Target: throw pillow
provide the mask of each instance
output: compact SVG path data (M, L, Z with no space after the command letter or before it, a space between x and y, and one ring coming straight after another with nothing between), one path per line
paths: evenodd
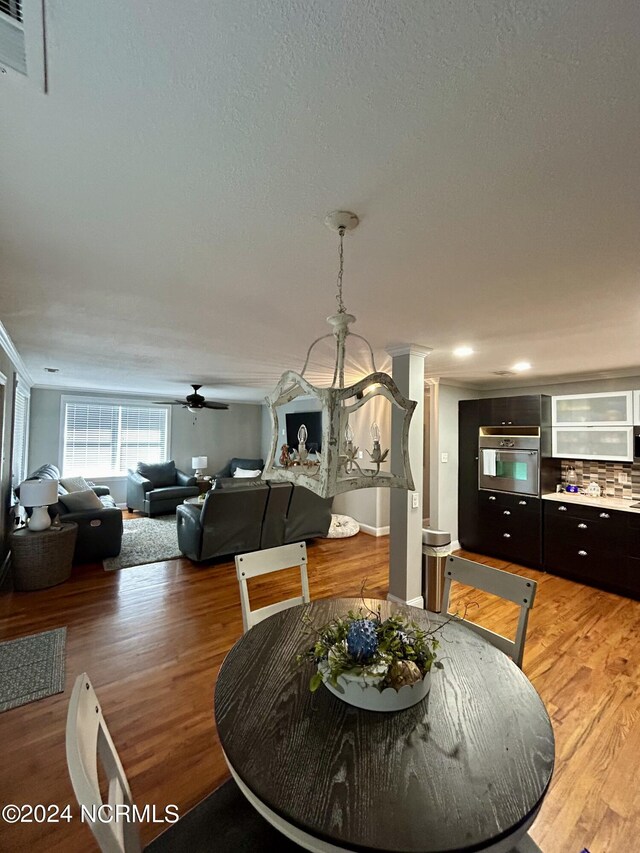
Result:
M260 476L262 472L260 469L255 469L251 470L240 468L236 468L233 475L234 478L256 478Z
M86 480L81 476L76 477L63 478L59 482L67 492L74 492L85 491L91 488Z
M71 492L65 495L60 495L59 500L68 512L75 512L94 509L102 509L103 505L99 498L90 488L86 490Z

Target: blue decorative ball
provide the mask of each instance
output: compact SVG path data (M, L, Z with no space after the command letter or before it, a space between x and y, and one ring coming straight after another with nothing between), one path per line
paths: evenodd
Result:
M347 639L347 649L352 658L361 663L367 663L373 656L377 650L378 646L378 640L376 632L377 623L369 619L354 620L348 628Z

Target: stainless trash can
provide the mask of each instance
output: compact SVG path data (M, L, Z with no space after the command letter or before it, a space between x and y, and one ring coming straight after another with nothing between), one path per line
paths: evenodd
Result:
M445 531L430 529L423 529L422 535L423 569L423 591L426 609L433 612L441 612L444 578L445 564L447 556L451 553L451 534Z

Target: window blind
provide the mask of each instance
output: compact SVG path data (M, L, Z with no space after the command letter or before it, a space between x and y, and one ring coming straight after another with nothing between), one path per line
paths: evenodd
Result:
M27 433L29 401L29 392L24 390L19 383L16 389L14 409L14 427L12 461L12 482L15 487L22 482L27 475L26 469Z
M126 474L127 468L135 466L138 461L157 462L166 461L168 452L168 410L164 408L93 401L65 401L64 414L62 468L64 477L78 475L91 477L120 476Z

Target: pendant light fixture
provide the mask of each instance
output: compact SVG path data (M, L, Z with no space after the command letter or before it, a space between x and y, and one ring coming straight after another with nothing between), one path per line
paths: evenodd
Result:
M326 319L333 331L315 340L310 346L301 373L289 370L282 375L275 389L266 399L272 422L272 440L268 459L263 472L263 478L277 482L289 482L303 486L325 499L350 490L376 487L398 488L409 490L414 488L408 452L408 435L411 418L417 403L403 396L390 376L376 369L372 348L365 338L350 332L349 327L356 319L354 315L347 313L342 296L344 262L343 242L345 233L357 227L359 220L355 214L345 211L335 211L326 217L325 224L339 234L339 267L337 279L337 293L338 311ZM327 387L313 386L304 376L314 347L321 341L333 337L336 341L336 353L332 384ZM351 386L344 386L346 341L350 335L366 343L371 360L372 372ZM387 448L382 449L383 436L379 426L381 411L385 414L389 432L391 428L390 411L384 412L394 406L403 413L399 455L393 459L392 471L387 460L390 436L386 436ZM287 414L299 413L302 401L314 419L321 413L320 441L309 442L310 423L298 426L292 446L283 440L287 433ZM282 445L278 457L278 444Z

